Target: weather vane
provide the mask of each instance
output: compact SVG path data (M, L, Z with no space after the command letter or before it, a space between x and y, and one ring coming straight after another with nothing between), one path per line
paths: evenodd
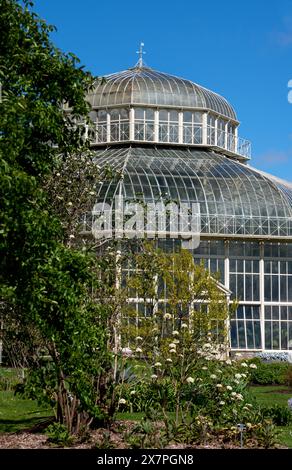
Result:
M143 54L145 54L147 53L143 51L144 43L142 42L141 41L139 51L136 51L137 54L139 54L138 67L143 67Z

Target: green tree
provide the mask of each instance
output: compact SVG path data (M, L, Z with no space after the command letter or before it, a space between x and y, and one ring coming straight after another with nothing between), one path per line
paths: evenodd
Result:
M99 265L94 253L83 251L74 238L78 231L79 216L93 200L95 185L98 181L98 170L91 157L83 130L74 125L80 119L86 121L89 109L84 96L93 82L93 77L80 66L77 58L72 54L65 54L56 48L50 40L50 34L54 28L49 26L32 11L32 3L28 1L2 0L0 12L0 77L2 93L0 120L1 131L0 152L0 284L2 314L7 333L17 336L17 351L27 355L25 364L28 368L25 389L30 396L49 403L54 407L58 421L66 426L69 432L78 433L81 424L88 425L94 418L103 419L110 413L107 398L110 377L111 357L107 345L107 308L96 301L96 294Z

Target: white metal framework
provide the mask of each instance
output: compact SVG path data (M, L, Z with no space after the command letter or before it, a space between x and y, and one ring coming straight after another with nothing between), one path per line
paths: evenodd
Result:
M201 244L193 252L195 262L203 261L210 271L220 273L221 281L233 299L238 299L239 305L236 314L230 320L230 340L232 349L244 351L292 349L292 184L252 168L246 162L250 157L250 143L238 137L238 122L234 109L223 97L192 82L144 67L142 62L132 69L108 76L105 81L97 81L94 91L87 97L92 107L91 118L92 124L88 130L99 166L110 166L121 177L102 182L97 195L97 202L106 203L111 206L117 194L123 195L125 201L131 202L156 203L160 201L192 204L197 202L200 206L201 220ZM180 240L166 239L158 241L165 250L174 249ZM88 232L92 229L93 214L84 214L83 231ZM137 315L146 315L147 306L137 302ZM167 307L161 286L161 306Z

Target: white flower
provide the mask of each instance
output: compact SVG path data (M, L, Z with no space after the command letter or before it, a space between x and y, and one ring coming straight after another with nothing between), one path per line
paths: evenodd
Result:
M240 381L236 379L234 379L234 384L235 382L238 386L240 383Z
M137 341L142 341L143 338L140 336L138 336L134 339Z
M190 377L189 376L186 380L186 382L190 384L194 383L194 378Z
M95 192L94 191L90 191L89 194L91 195L95 195Z
M126 400L122 398L120 400L119 398L118 404L121 405L126 404Z
M205 365L204 367L203 365L202 370L208 370L208 369Z
M252 363L248 366L253 369L257 369L257 365L253 363Z
M152 374L151 377L151 379L155 380L156 379L159 377L155 374Z
M228 385L226 387L227 390L232 391L233 390L232 386Z
M240 375L244 378L246 378L248 376L244 373L243 373Z
M69 237L70 239L74 239L75 238L74 234L70 234Z
M133 389L130 393L130 395L135 395L136 393L135 389L134 391Z
M218 388L222 388L224 386L221 384L216 384L217 389Z
M171 354L176 353L176 349L172 349L168 352L171 353L173 353Z
M178 336L179 335L179 331L175 330L172 332L173 337L174 336Z
M243 376L241 374L237 373L236 375L235 373L235 378L238 379L239 379Z
M136 353L142 353L142 349L140 348L136 348Z
M122 350L121 350L123 355L126 356L131 356L132 354L132 350L130 348L126 347L127 348L122 348Z
M171 363L173 362L171 358L167 358L166 361L166 362Z
M164 315L164 319L166 320L171 319L171 314L167 313Z
M176 348L176 344L174 343L170 343L169 346L170 349L175 349Z
M74 205L73 204L70 200L67 205L70 206Z
M245 405L250 408L254 407L253 406L252 404L248 403Z
M156 362L154 365L154 367L158 367L157 368L162 366L163 365L159 362Z
M233 362L229 359L227 359L226 362L227 365L231 365L232 363Z
M60 173L56 173L56 176L59 177L61 176Z
M239 400L243 400L243 398L242 393L241 395L240 393L236 395L236 398Z
M211 344L209 343L207 343L203 345L203 348L207 349L211 348Z
M224 401L220 401L219 404L220 405L222 406L226 404L225 403Z
M215 371L218 373L221 374L222 372L223 371L219 369Z
M173 339L175 340L173 341L175 344L179 344L181 342L177 339Z
M237 395L236 392L232 392L231 395L231 396L235 397Z
M182 323L181 326L182 329L188 328L188 325L186 323Z
M241 366L246 368L247 367L248 367L247 363L245 362L241 363Z
M215 374L211 374L210 377L212 379L216 379L217 377Z

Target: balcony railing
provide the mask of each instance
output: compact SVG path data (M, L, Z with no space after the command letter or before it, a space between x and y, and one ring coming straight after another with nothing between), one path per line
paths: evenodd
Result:
M208 147L225 154L233 156L243 160L247 160L251 158L251 143L247 140L237 136L237 134L224 131L215 127L207 126L200 124L193 124L185 123L181 126L176 123L160 123L155 125L153 121L147 122L140 122L136 121L132 124L129 120L116 123L105 123L93 124L87 131L92 145L97 145L109 143L130 142L152 143L154 144L165 143L190 146L195 147Z

